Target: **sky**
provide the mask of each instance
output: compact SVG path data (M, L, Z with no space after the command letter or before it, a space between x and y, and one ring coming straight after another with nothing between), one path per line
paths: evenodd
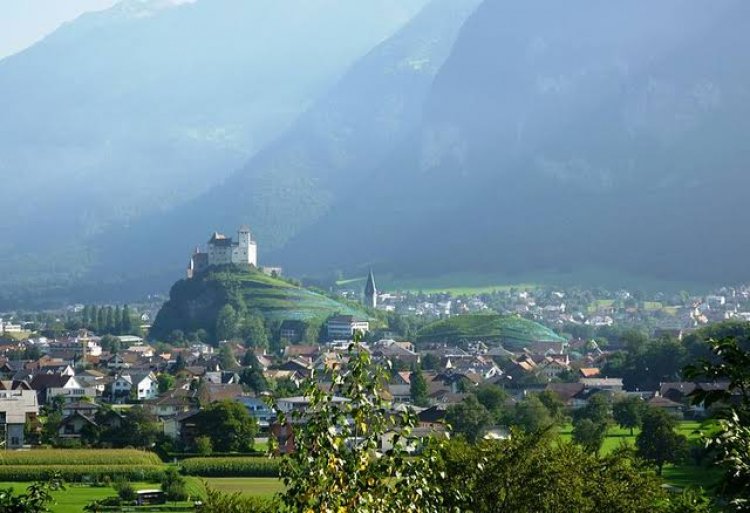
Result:
M0 0L0 59L18 52L30 46L52 32L65 22L73 19L85 12L105 9L115 4L118 0Z

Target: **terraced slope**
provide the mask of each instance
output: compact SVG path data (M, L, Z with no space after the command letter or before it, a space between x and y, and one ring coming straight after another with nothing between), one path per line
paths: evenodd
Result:
M501 343L506 346L511 347L526 346L530 344L545 342L562 342L566 340L550 329L538 323L516 316L493 315L462 315L435 322L424 327L418 334L417 339L418 343L439 342L458 344L463 341L475 341L479 340L492 343Z
M241 268L234 266L212 268L192 279L183 279L174 284L170 292L170 298L161 309L151 330L151 335L156 338L166 337L175 329L188 332L204 329L211 334L214 330L219 310L227 304L231 305L239 312L259 312L268 321L300 320L312 323L319 322L334 314L367 316L362 311L290 282L266 275L252 268Z

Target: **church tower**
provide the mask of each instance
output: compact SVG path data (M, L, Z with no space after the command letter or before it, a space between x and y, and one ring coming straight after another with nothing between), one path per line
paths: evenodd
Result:
M374 276L371 268L369 274L367 281L364 292L365 301L365 305L371 308L377 308L377 290L375 284Z

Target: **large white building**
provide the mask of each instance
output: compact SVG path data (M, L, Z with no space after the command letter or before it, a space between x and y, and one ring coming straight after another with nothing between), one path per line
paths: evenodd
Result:
M203 270L210 266L234 264L241 265L252 265L257 267L257 245L251 236L249 227L242 225L238 231L238 237L236 242L231 238L215 231L208 243L208 250L204 253L197 248L190 260L187 272L188 277L192 278L194 274Z

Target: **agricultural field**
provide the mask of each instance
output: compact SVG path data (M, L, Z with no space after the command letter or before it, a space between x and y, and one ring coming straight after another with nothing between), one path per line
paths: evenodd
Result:
M456 343L466 340L487 340L511 345L516 344L526 344L536 342L559 342L565 340L551 330L535 322L515 316L504 316L493 314L474 314L457 316L431 323L420 330L417 335L417 341Z

